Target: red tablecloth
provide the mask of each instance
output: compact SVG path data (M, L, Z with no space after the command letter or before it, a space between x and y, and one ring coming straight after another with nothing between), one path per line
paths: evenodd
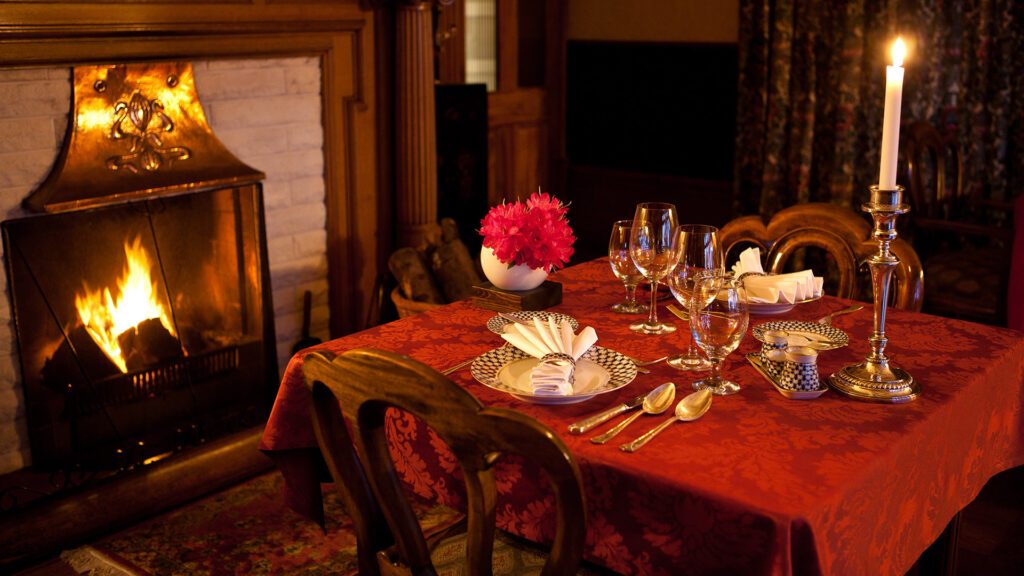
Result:
M760 345L750 335L725 363L725 373L744 387L738 395L715 398L711 411L698 422L674 425L636 454L625 454L616 447L661 421L662 417L642 417L613 442L600 447L565 431L572 422L671 379L685 391L694 377L660 364L624 388L577 405L546 407L524 403L473 381L467 368L451 375L486 404L511 407L538 418L560 434L581 464L588 507L587 558L624 573L902 574L995 473L1024 463L1024 336L1016 331L895 310L888 318L889 354L894 364L909 371L922 385L922 398L903 406L854 401L831 391L813 401L786 400L742 358ZM339 353L359 346L403 352L439 370L504 343L483 326L492 313L462 301L315 347ZM600 345L645 359L680 352L689 337L684 329L667 337L632 334L627 325L637 317L616 315L608 308L625 294L603 259L570 268L555 275L564 285L564 303L556 308L597 329ZM291 360L260 447L277 457L295 496L315 502L318 495L296 483L311 468L315 442L310 424L300 358ZM392 423L396 464L413 491L422 497L457 506L463 501L453 461L435 435L410 419L398 417ZM534 470L513 461L500 481L499 522L503 528L540 542L551 539L550 495ZM872 319L869 308L832 322L850 335L849 347L820 354L819 367L825 375L866 356ZM828 297L777 317L752 317L752 325L775 319L814 319L849 303Z

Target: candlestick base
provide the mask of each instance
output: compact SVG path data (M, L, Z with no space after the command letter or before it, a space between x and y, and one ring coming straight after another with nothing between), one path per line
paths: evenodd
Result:
M920 395L920 386L906 371L890 365L884 351L888 343L885 333L885 325L891 275L899 262L898 258L890 252L890 245L897 237L895 225L896 217L909 211L909 206L902 203L903 188L899 186L891 190L882 190L877 186L870 186L870 201L862 206L863 210L871 214L874 224L872 236L878 244L878 252L867 259L872 279L874 314L874 330L869 340L871 351L862 363L847 366L829 377L830 386L840 393L855 399L888 403L902 403L914 400Z
M905 403L916 399L920 393L920 385L905 370L890 366L885 362L874 362L869 359L859 364L849 365L830 376L829 383L837 392L855 399L885 403Z

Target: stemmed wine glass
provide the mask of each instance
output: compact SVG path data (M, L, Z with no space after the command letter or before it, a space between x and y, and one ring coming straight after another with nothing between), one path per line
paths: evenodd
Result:
M665 334L674 332L676 328L669 324L659 323L657 316L657 292L658 282L675 266L678 255L673 250L673 233L677 224L676 208L672 203L641 203L636 206L630 237L630 254L637 268L651 283L651 302L648 319L644 322L631 325L631 330L645 334Z
M609 261L614 275L624 283L626 290L626 300L611 307L614 312L634 314L646 312L648 307L636 301L636 289L643 277L633 261L629 251L632 220L620 220L613 223L611 235L609 242Z
M736 349L745 334L749 320L748 304L746 292L741 283L734 279L730 273L701 277L696 284L691 298L689 314L692 337L712 362L711 371L708 377L694 382L692 386L696 389L710 388L715 395L726 395L733 394L740 390L741 386L720 376L721 362Z
M719 241L717 228L709 225L685 224L678 227L673 237L678 255L677 265L669 272L666 281L674 297L685 310L689 310L695 285L701 277L724 274L724 258ZM712 364L698 353L691 338L688 343L686 353L669 359L668 364L680 370L707 370Z

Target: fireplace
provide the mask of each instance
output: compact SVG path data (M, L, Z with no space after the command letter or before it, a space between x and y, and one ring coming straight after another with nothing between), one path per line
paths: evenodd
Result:
M191 67L181 62L75 68L74 77L74 111L63 151L48 181L26 199L26 206L45 213L3 222L3 242L20 358L33 463L37 468L60 470L121 470L133 468L264 420L276 386L277 371L260 179L263 175L234 158L210 131L195 93Z
M262 420L268 392L268 375L277 376L265 344L266 287L261 277L258 188L251 186L189 193L185 195L11 220L2 225L21 361L33 462L39 468L125 468ZM108 316L131 316L131 312L115 308L140 307L138 292L146 287L160 312L144 311L124 329ZM106 337L95 334L104 324L112 328ZM126 277L126 272L146 275L144 279ZM106 351L100 342L109 342L116 352Z

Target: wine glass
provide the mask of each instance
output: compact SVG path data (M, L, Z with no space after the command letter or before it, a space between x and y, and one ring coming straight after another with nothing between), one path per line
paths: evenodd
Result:
M611 235L609 242L609 261L614 275L624 283L626 290L626 300L611 307L613 311L620 313L636 314L646 312L648 307L636 301L636 289L643 277L633 261L629 251L632 220L620 220L613 223Z
M678 227L673 237L678 255L678 263L668 274L666 281L674 297L685 310L689 310L696 281L705 276L720 275L724 273L724 259L718 237L718 229L712 226L695 224L685 224ZM691 338L688 343L686 353L669 359L668 364L680 370L707 370L712 364L698 353Z
M674 332L676 328L669 324L659 323L657 316L657 294L658 282L675 266L678 255L673 251L673 235L677 221L675 205L666 203L642 203L637 205L630 235L630 254L637 268L651 283L651 302L648 319L644 322L631 325L631 330L645 334L665 334Z
M745 334L749 320L748 304L745 288L728 273L701 277L696 283L690 302L690 326L693 339L712 363L710 376L692 383L695 389L710 388L715 395L727 395L735 393L741 389L738 384L722 378L720 374L721 363L729 354L735 350Z

